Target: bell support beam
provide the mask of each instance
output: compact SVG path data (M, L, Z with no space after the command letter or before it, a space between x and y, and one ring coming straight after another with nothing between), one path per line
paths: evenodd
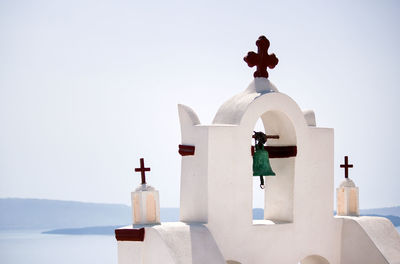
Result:
M297 146L265 146L265 148L268 152L269 156L269 158L283 158L296 157L297 155ZM178 151L181 156L191 156L195 154L195 146L187 145L179 145L179 151ZM254 146L251 146L251 154L253 157L254 153Z
M269 155L269 158L283 158L296 157L297 155L297 146L264 146L265 150L267 150ZM254 153L254 146L251 146L251 154L253 157Z
M181 156L191 156L195 154L195 146L189 145L179 145L179 149L178 151Z
M137 229L133 228L129 228L127 229L116 229L115 232L115 237L117 241L144 241L145 231L145 229L143 228Z

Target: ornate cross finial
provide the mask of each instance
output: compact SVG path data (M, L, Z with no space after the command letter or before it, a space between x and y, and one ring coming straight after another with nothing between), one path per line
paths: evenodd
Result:
M340 167L345 169L345 177L347 180L348 176L348 170L349 168L353 168L353 164L348 164L348 156L343 157L345 158L345 164L341 164Z
M268 39L264 36L260 36L256 42L256 44L258 48L258 53L252 52L248 52L247 56L243 58L246 63L247 63L249 67L257 66L257 71L254 72L254 77L263 77L268 78L268 76L267 67L271 69L272 69L277 65L279 60L278 59L274 54L269 55L268 52L269 46L270 48L270 43Z
M141 172L141 176L142 184L146 184L145 171L150 171L150 168L145 168L144 163L144 159L142 158L140 158L140 168L135 168L135 172Z

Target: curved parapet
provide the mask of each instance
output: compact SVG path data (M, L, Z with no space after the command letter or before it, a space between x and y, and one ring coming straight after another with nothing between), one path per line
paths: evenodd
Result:
M304 112L303 110L304 117L306 121L308 126L312 126L315 127L316 125L316 121L315 114L313 110L305 110Z
M342 234L341 264L359 263L372 264L381 263L396 264L400 263L400 236L399 234L393 225L388 219L381 217L371 217L365 216L361 217L342 217L343 221Z
M181 132L182 144L191 144L193 140L194 126L199 125L200 121L197 115L194 111L194 110L187 106L186 105L178 104L178 111L181 129Z
M178 104L178 111L181 124L182 125L196 125L200 124L200 121L197 115L192 108L182 104Z

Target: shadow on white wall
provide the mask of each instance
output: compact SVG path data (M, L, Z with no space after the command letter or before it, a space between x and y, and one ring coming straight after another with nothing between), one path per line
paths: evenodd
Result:
M318 255L311 255L304 258L304 259L299 262L299 264L329 264L329 263L325 258Z

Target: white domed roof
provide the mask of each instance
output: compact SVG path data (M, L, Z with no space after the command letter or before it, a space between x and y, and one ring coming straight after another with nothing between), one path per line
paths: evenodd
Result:
M356 187L355 183L351 180L351 179L347 178L340 184L340 187Z
M248 107L256 98L262 95L269 93L278 92L278 90L267 78L259 77L253 80L249 85L246 90L230 99L223 104L218 111L213 121L213 124L236 124L240 123L241 118Z
M145 184L141 184L140 186L135 189L135 192L140 191L155 191L155 188L149 185Z

